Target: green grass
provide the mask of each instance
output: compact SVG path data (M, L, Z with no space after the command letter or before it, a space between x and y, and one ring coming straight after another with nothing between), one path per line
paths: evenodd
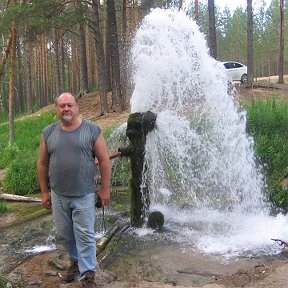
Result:
M25 195L33 192L38 188L36 174L36 161L38 153L40 137L42 129L49 124L55 121L54 113L46 112L39 116L27 117L15 121L15 140L13 144L9 144L9 138L8 123L0 125L0 169L7 168L7 173L3 183L3 187L6 192L9 193L21 195Z
M5 213L11 210L6 204L6 201L5 201L1 199L0 200L0 214L3 213Z
M257 158L261 164L265 173L267 181L267 192L270 199L276 206L286 209L288 208L288 199L287 190L284 190L279 183L281 179L288 170L288 106L287 102L272 97L265 101L256 101L251 105L247 107L248 120L247 123L247 130L249 134L253 136L255 144L255 151Z

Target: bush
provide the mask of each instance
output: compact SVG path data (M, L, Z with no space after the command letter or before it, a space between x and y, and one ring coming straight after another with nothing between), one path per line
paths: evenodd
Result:
M256 155L263 167L267 181L267 192L270 199L277 207L288 208L288 198L287 191L283 189L279 183L281 179L287 171L288 163L288 128L288 106L287 102L273 98L271 98L266 101L255 101L247 110L248 114L247 129L248 133L253 136L255 143L255 149Z

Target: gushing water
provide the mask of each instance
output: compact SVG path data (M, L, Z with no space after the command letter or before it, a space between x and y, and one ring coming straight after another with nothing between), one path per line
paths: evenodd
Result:
M157 114L156 129L148 134L145 159L148 168L143 178L143 186L149 186L151 205L149 210L160 210L165 214L166 227L177 232L173 236L176 241L193 244L193 247L208 253L214 253L240 255L244 253L274 253L279 250L271 238L288 238L287 218L282 215L270 218L263 194L265 184L260 167L256 166L253 151L253 140L246 132L246 113L239 109L232 93L228 93L228 80L222 64L210 57L205 40L194 21L188 18L183 11L154 9L144 20L135 38L133 49L133 60L135 67L134 77L135 89L131 99L131 112L145 112L149 110Z

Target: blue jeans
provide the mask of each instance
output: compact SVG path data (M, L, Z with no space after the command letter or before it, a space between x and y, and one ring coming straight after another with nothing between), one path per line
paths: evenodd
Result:
M56 233L64 248L71 260L78 261L80 277L84 275L85 272L89 271L96 272L96 251L95 228L95 221L96 217L95 208L95 193L91 193L80 197L72 197L62 196L53 192L52 193L52 207L54 220L56 229Z

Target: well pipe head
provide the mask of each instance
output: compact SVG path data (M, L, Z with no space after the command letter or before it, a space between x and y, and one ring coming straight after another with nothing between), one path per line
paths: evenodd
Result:
M131 140L131 138L138 137L142 135L146 136L147 134L155 128L155 126L157 115L150 111L148 111L144 113L139 113L139 112L131 114L129 116L127 124L127 128L126 133L127 137Z

